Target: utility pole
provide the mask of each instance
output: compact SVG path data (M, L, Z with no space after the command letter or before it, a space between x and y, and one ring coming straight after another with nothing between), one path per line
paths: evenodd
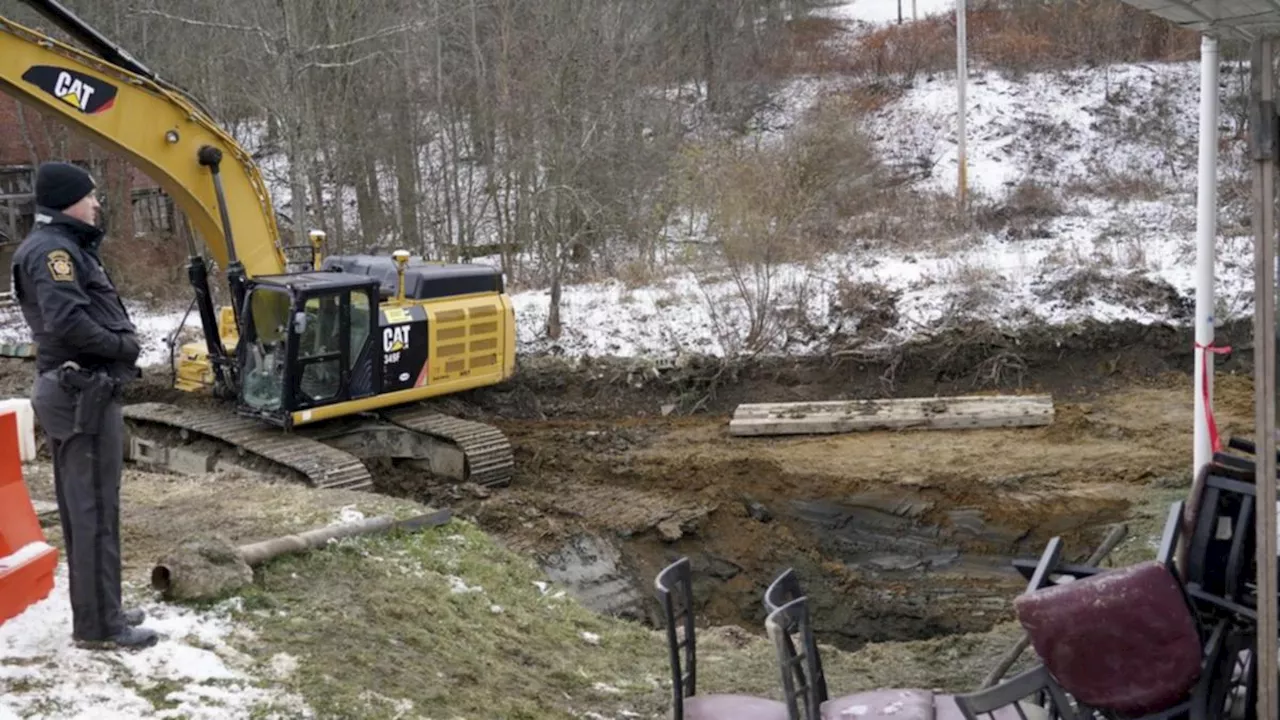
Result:
M913 21L918 21L917 6L917 0L912 0L912 17Z
M900 26L903 22L903 9L902 0L898 0L898 6L897 4L898 12L898 23Z
M1277 598L1277 520L1275 511L1277 490L1276 427L1276 246L1276 184L1277 149L1274 138L1275 116L1274 39L1268 35L1254 40L1251 67L1251 149L1254 162L1253 174L1255 253L1254 353L1256 466L1255 471L1256 503L1263 511L1256 513L1257 598ZM1278 605L1272 600L1257 602L1255 659L1257 664L1257 718L1274 718L1280 715L1277 659Z
M957 119L958 165L958 203L962 214L967 207L966 128L965 118L966 112L967 50L966 14L966 0L956 0L957 60L957 90L958 94Z

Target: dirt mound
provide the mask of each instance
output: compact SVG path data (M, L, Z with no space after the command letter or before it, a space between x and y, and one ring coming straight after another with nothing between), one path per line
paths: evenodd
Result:
M1178 384L1194 364L1194 336L1190 329L1159 325L1087 323L1070 327L1032 327L1015 336L980 323L957 328L891 351L816 357L759 357L735 361L691 355L669 361L618 358L572 359L550 356L520 357L518 374L511 382L458 396L441 405L445 411L481 418L559 419L650 418L677 415L726 415L743 402L777 402L964 394L989 391L1051 391L1057 398L1083 400L1121 387L1158 382L1172 372ZM1251 348L1251 324L1245 320L1218 329L1218 344ZM1214 359L1219 373L1251 372L1252 352L1236 352Z
M759 594L778 571L794 566L820 610L818 631L825 641L844 646L985 630L1009 618L1008 602L1025 584L1010 567L1010 557L1035 557L1052 535L1062 536L1073 559L1083 559L1112 523L1125 521L1149 500L1152 487L1179 487L1190 466L1190 393L1186 382L1150 383L1097 396L1090 402L1058 402L1059 422L1044 428L960 431L884 432L789 438L738 438L729 436L724 418L692 417L496 421L516 445L517 475L511 488L483 496L455 496L450 503L516 548L533 556L597 610L656 621L647 601L652 574L679 555L690 555L700 578L697 593L700 611L710 622L736 624L755 634L763 620ZM1248 421L1252 406L1236 400L1238 381L1224 379L1223 426Z

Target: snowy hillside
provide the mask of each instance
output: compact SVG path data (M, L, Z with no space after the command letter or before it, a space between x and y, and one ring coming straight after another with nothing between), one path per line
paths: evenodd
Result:
M956 186L955 73L921 76L903 92L860 122L885 162L916 179L901 191L905 200L851 225L844 252L769 269L770 307L780 312L767 329L766 352L821 353L833 346L872 349L895 345L968 319L986 320L1012 330L1029 322L1070 323L1088 319L1189 323L1193 293L1198 63L1111 66L1013 78L975 67L968 82L968 174L974 224L957 231L951 204ZM674 265L651 285L627 287L621 280L566 286L561 305L563 333L556 341L545 336L550 291L540 288L515 292L520 353L667 357L680 353L732 354L741 351L750 318L739 285L713 268L697 272ZM1229 190L1244 177L1240 141L1223 153L1217 319L1224 322L1251 310L1251 238L1236 226L1242 206ZM822 96L850 87L850 78L798 77L781 89L771 111L755 123L768 139L789 131ZM872 24L896 23L898 0L858 0L818 12L846 23L851 44ZM168 350L160 341L179 322L181 310L139 316L148 338L145 360L153 365L167 361ZM279 157L263 162L280 207L288 200ZM905 227L896 243L859 235L859 228L878 223ZM0 341L24 339L22 324L13 315L0 329ZM916 0L919 16L951 10L949 0ZM1224 140L1236 132L1236 119L1225 105L1220 130ZM1224 64L1223 95L1238 86L1240 77ZM913 0L902 0L908 19Z
M856 0L852 2L835 4L830 7L818 10L815 15L846 21L852 23L870 25L880 25L897 22L900 6L904 20L912 20L913 8L917 18L953 10L956 4L954 0L900 0L861 0Z
M922 236L898 251L878 243L865 250L778 269L774 282L780 306L796 308L805 319L780 337L772 350L801 353L820 350L835 335L861 334L862 347L891 346L943 326L958 313L1013 329L1030 321L1058 324L1086 320L1188 323L1193 295L1198 83L1198 63L1162 65L1126 65L1063 73L1034 74L1016 81L994 72L973 71L968 85L968 176L975 214L989 217L992 229L950 237ZM655 287L627 291L619 281L566 290L562 312L566 333L555 343L540 337L550 295L543 290L517 295L522 348L570 354L663 355L678 352L729 352L711 310L731 307L736 288L730 282L702 288L690 273ZM868 129L885 160L906 168L929 168L915 188L938 193L931 202L949 203L957 184L954 76L921 82L872 117ZM1223 212L1217 261L1219 322L1251 311L1251 237L1227 232L1232 214ZM877 290L876 315L891 315L892 321L860 334L859 314L841 305L842 286ZM1240 158L1224 152L1221 163L1224 188ZM746 318L740 313L720 320L739 338ZM1235 132L1232 116L1222 113L1223 135Z

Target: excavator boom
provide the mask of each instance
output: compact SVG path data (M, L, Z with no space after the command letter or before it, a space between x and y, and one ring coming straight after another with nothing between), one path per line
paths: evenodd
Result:
M222 151L221 178L228 207L255 210L236 212L235 236L241 239L234 250L249 277L285 273L286 264L271 199L263 180L249 154L190 98L165 86L149 71L53 2L31 3L64 26L81 28L77 34L132 70L57 41L41 33L0 17L0 90L47 113L56 114L100 144L122 153L164 189L185 213L219 267L228 268L231 256L210 171L199 163L199 151L205 146Z
M31 7L71 36L77 41L89 48L100 57L113 65L160 83L158 76L125 50L109 40L96 30L82 21L69 10L55 0L26 0L26 4Z

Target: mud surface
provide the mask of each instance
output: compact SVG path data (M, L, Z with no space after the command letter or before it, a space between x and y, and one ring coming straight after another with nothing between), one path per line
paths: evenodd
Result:
M980 332L877 360L843 358L761 361L730 366L707 360L570 362L553 358L524 358L520 375L511 384L437 402L440 410L493 423L506 431L516 449L517 472L511 487L498 490L432 485L412 466L378 468L380 491L413 496L475 518L510 546L536 556L552 578L601 611L655 622L651 578L666 563L684 554L693 559L701 621L737 625L756 635L762 624L761 592L778 571L794 566L818 610L815 615L822 640L850 648L872 641L922 638L988 628L1009 618L1009 602L1024 584L1010 568L1010 556L1036 556L1049 536L1063 535L1071 559L1085 558L1111 522L1124 521L1151 488L1184 483L1190 466L1192 341L1184 331L1109 325L1065 335L1012 338ZM734 438L727 434L728 416L739 403L963 393L994 390L1054 393L1057 416L1052 426L1032 429L884 432L785 438ZM1236 350L1218 361L1217 414L1224 433L1248 434L1252 419L1252 393L1247 374L1252 354L1246 327L1220 331L1219 342ZM210 402L168 389L162 373L131 389L129 401ZM0 366L0 388L19 395L29 386L30 366L16 361Z
M453 504L580 586L579 594L602 610L642 615L652 608L648 582L663 564L685 553L695 560L703 612L709 619L757 630L763 619L759 598L768 580L784 567L794 566L821 610L819 631L831 642L851 648L866 642L982 630L1007 617L1008 603L1024 583L1008 566L1011 556L1036 556L1050 536L1063 535L1072 558L1086 557L1111 523L1124 520L1149 487L1178 481L1189 465L1190 417L1186 384L1116 390L1086 403L1062 402L1055 425L1036 429L854 434L786 439L730 437L723 418L498 422L518 446L518 474L513 487L484 498L460 497ZM1243 419L1249 411L1247 390L1237 404ZM1219 395L1233 395L1229 381Z
M1166 328L1114 325L1011 338L980 329L877 361L842 358L762 361L733 366L692 359L682 363L529 361L524 374L508 388L480 391L448 410L492 421L506 431L517 447L517 475L513 488L483 497L454 490L450 502L520 549L536 554L552 573L577 585L579 595L602 611L652 618L651 578L663 564L681 555L690 555L699 576L699 607L709 622L731 623L757 633L764 617L759 598L770 578L787 566L795 567L816 604L820 635L842 646L984 629L1009 617L1009 601L1024 585L1008 564L1011 556L1035 556L1052 535L1063 535L1071 558L1084 559L1111 523L1125 520L1152 490L1189 482L1193 346L1190 334ZM989 392L1052 392L1056 402L1056 422L1047 428L956 432L923 431L795 438L733 438L726 433L729 416L738 403ZM1235 351L1218 359L1217 416L1224 433L1249 434L1252 417L1249 327L1221 329L1217 340Z

